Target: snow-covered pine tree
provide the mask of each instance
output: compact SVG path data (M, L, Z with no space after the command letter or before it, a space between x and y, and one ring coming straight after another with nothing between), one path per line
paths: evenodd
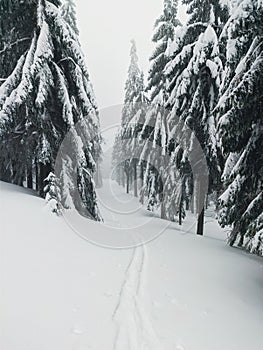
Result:
M150 93L150 103L141 135L141 137L144 141L144 146L142 152L142 159L144 159L144 182L141 197L144 202L144 196L148 196L148 209L153 210L162 203L162 207L161 214L162 218L166 218L166 214L164 208L165 189L163 188L164 176L164 169L166 166L167 128L166 121L167 111L165 107L168 97L166 79L164 72L165 67L169 60L167 53L167 49L170 42L174 40L174 35L176 27L180 25L177 15L178 9L178 0L164 0L163 11L160 17L155 21L154 32L152 40L155 44L155 48L150 58L151 67L149 72L147 89Z
M77 171L78 176L76 184L70 183L78 188L82 202L83 211L87 210L90 218L99 219L92 175L95 169L95 164L101 152L98 113L93 91L90 81L83 54L74 30L70 28L61 15L58 1L39 0L30 2L30 11L32 18L28 23L24 20L20 27L30 25L30 41L28 45L14 63L14 67L12 72L0 87L0 131L1 161L4 171L9 174L9 182L21 183L24 179L26 174L33 174L41 196L44 196L44 180L54 168L57 155L60 146L67 133L71 130L72 146L76 146L76 169L72 169L72 174L66 175L73 177L73 171ZM72 194L75 190L71 188L68 193ZM80 122L78 132L74 131ZM19 2L18 6L22 6L23 2ZM18 19L14 19L14 26ZM67 187L65 183L62 191Z
M181 25L177 18L178 8L178 0L164 0L163 8L163 12L160 17L156 21L154 27L154 33L152 39L153 43L155 44L155 48L150 58L151 67L149 73L147 90L151 92L151 102L160 93L165 95L165 98L167 98L166 83L166 77L164 73L164 69L169 60L169 58L166 53L169 44L174 40L174 36L176 27Z
M229 237L229 245L238 245L247 249L251 252L263 255L263 154L262 150L263 142L263 56L263 2L255 0L248 1L240 0L232 10L232 14L226 25L222 34L222 41L226 42L227 52L227 63L225 71L225 78L220 100L217 107L219 122L219 129L224 153L227 158L223 179L225 183L225 191L220 200L221 207L219 219L222 226L231 225L232 231Z
M27 2L20 3L19 1L12 1L4 0L0 2L0 39L0 85L3 84L14 69L21 55L29 48L35 25L35 19L34 12L31 5ZM15 141L19 132L18 129L11 133L11 128L9 137L13 139L13 144L14 148L5 147L0 150L1 156L1 166L0 164L1 180L10 181L11 175L17 184L22 184L22 179L19 180L20 175L20 171L24 171L24 167L20 167L19 169L11 171L12 167L15 163L14 154L21 158L21 163L25 164L26 155L21 152L20 146ZM25 21L28 25L24 25ZM22 70L22 63L20 67ZM0 146L4 146L2 143Z
M169 138L174 144L179 143L184 152L176 152L182 157L178 161L179 170L184 179L189 182L193 173L199 173L206 168L202 156L197 150L197 140L200 145L209 169L209 191L215 190L219 184L220 174L218 159L218 153L219 149L216 134L215 122L212 112L216 104L221 82L220 78L223 67L218 39L227 16L227 10L220 0L207 1L193 0L184 0L183 3L187 4L189 17L187 25L177 29L175 40L170 49L171 59L167 66L166 71L169 81L170 97L167 104L171 110L168 123L170 134ZM196 195L196 205L198 216L198 222L197 233L203 235L203 228L205 193L199 189L204 188L205 173L193 178ZM191 164L192 172L189 172L189 163ZM183 169L187 170L185 174Z
M79 33L76 16L76 8L75 1L73 0L64 0L63 3L61 10L62 14L62 15L65 20L75 32L78 36Z
M120 153L119 155L120 149L121 138L120 135L120 128L119 128L116 134L112 152L112 162L111 164L113 172L112 175L113 179L120 185L125 186L125 180L124 175L123 168L119 163L120 157L119 159Z
M51 172L45 180L46 186L44 187L45 199L47 204L52 212L56 213L58 215L62 214L61 213L62 208L61 203L61 193L59 180L55 175L55 174Z
M145 94L144 81L144 76L141 72L140 86L139 84L137 97L133 106L131 118L127 125L123 126L122 135L122 143L126 153L125 157L130 160L129 165L130 163L131 172L133 183L133 192L135 197L138 197L138 185L142 186L143 174L143 162L139 162L141 150L143 144L140 135L143 125L147 108L148 100ZM140 177L140 183L138 182Z
M144 92L144 77L138 65L138 58L135 40L131 40L130 63L128 71L128 77L125 86L125 94L124 105L122 110L121 127L116 138L114 147L113 158L113 166L119 182L125 172L126 182L126 192L129 193L132 180L134 184L134 195L137 196L138 192L137 184L138 180L138 158L140 153L139 148L139 136L144 120L146 100Z
M143 83L142 78L143 76L138 64L138 60L137 49L135 40L131 40L130 59L130 63L128 71L128 76L125 85L125 89L124 106L122 111L122 115L121 124L125 127L129 122L132 118L134 114L133 110L137 102L138 97L142 93Z
M140 137L142 140L140 163L144 166L143 173L144 173L143 180L143 186L141 190L141 201L146 203L145 196L147 199L147 209L154 212L159 206L162 201L163 192L164 166L166 158L166 143L167 133L165 120L166 112L163 106L163 100L157 103L159 95L154 98L154 102L150 103L146 113L145 120ZM162 211L162 218L166 218L165 217Z

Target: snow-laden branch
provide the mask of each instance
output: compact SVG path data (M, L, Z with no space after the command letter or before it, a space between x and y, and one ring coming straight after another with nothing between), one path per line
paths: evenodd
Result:
M1 51L0 49L0 54L3 54L5 51L10 50L14 47L12 46L14 46L22 42L27 41L32 39L30 37L27 37L19 39L12 43L5 44L3 49Z

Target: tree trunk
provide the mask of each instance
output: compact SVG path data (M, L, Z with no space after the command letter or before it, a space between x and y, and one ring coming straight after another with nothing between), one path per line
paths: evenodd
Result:
M189 209L191 209L191 213L194 214L195 212L195 208L196 198L195 200L196 194L196 183L194 179L193 182L193 186L191 198L191 202L190 204L191 208Z
M238 243L238 247L242 248L244 245L244 235L241 235Z
M126 171L126 193L129 194L129 184L130 176L129 171Z
M51 166L52 165L48 164L39 163L39 192L40 196L44 198L45 195L44 190L45 185L44 181L48 176L51 170Z
M134 196L137 197L138 197L138 186L137 171L137 160L134 160Z
M199 235L203 236L204 234L204 223L205 205L205 201L206 195L204 192L203 184L203 180L201 177L198 182L198 187L197 185L198 191L197 202L198 218L197 231L197 235Z
M38 193L39 189L39 176L38 174L39 170L37 162L35 162L35 189Z
M209 207L209 197L207 193L206 200L206 211Z
M216 203L215 208L217 214L219 210L219 203L220 191L218 190L217 189L216 194L215 205Z
M144 183L144 169L143 164L141 164L140 169L140 173L141 185L141 189L143 187Z
M131 168L129 173L130 175L129 183L130 187L130 191L131 189L131 185L133 181L133 169Z
M182 226L182 216L183 212L182 214L183 208L183 202L181 198L179 206L179 225Z
M23 165L20 173L20 169L16 172L17 180L16 178L17 183L15 183L21 187L24 187L24 181L26 177L26 170L24 166Z
M121 167L121 182L123 187L125 187L125 171L123 167Z
M33 189L33 178L32 171L32 167L28 168L30 167L27 167L27 188L32 189Z
M5 165L1 164L1 167L0 180L6 182L11 182L11 180L12 176L9 168L3 166Z
M189 198L187 195L186 202L186 210L189 211L190 209L190 203Z
M201 208L200 210L201 206L200 189L200 182L196 180L195 182L194 193L194 213L196 214L200 214L201 210Z
M161 219L166 220L167 219L165 211L164 198L164 197L163 195L161 206Z
M24 187L23 186L24 179L22 175L19 179L18 184L20 187Z
M204 211L205 213L204 207L198 217L197 233L197 235L199 235L203 236L204 234Z
M228 239L228 243L232 248L236 242L238 235L239 232L237 227L234 227Z

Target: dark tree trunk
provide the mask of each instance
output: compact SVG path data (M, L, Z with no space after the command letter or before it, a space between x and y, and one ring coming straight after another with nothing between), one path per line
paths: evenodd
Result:
M44 181L48 176L51 170L51 166L52 165L48 164L39 163L39 192L40 196L44 198L45 195L44 190L45 185Z
M186 201L187 205L189 206L189 201L186 195L186 188L185 190L186 182L186 176L184 176L182 180L181 194L179 204L179 225L182 226L183 218L183 216L184 202L186 198Z
M132 174L133 171L131 167L129 174L130 174L129 186L130 184L130 191L131 189L131 185L133 181L133 172Z
M197 182L195 183L194 200L194 213L196 214L200 214L202 205L201 204L201 198L200 194L201 196L200 189L200 182L195 181Z
M27 188L32 189L33 189L33 181L32 168L29 168L28 166L27 171Z
M182 225L183 213L183 201L181 198L179 206L179 223L180 227Z
M238 243L238 247L242 248L244 245L244 235L241 235Z
M198 190L197 195L197 206L198 218L197 231L197 235L204 235L204 221L205 207L205 203L206 195L205 190L203 185L203 181L202 177L201 177L198 182L197 187Z
M209 197L207 194L206 199L206 209L210 208L209 207Z
M15 175L15 184L21 187L23 187L24 183L25 175L26 175L25 173L25 169L23 166L21 167L20 168L16 170Z
M126 193L129 194L129 181L130 177L129 179L129 174L127 174L127 178L126 189Z
M138 197L138 186L137 171L137 160L134 160L134 196L137 197Z
M23 187L23 183L24 179L23 176L21 176L18 181L18 185L21 187Z
M187 197L186 200L186 210L189 211L190 209L190 204L189 197Z
M161 219L165 220L167 219L165 207L166 192L162 182L160 184L160 194L161 210Z
M234 227L232 231L228 240L228 243L232 248L236 242L238 235L238 231L237 227Z
M140 173L141 185L141 189L143 187L144 181L144 168L143 164L141 164L140 169Z
M1 167L0 180L6 182L11 182L11 178L12 178L11 174L10 169L6 167L2 164L1 163Z
M17 185L18 185L17 176L17 171L15 167L14 162L12 162L12 170L11 183Z
M130 175L128 170L126 170L126 193L129 194L129 187L130 179Z
M192 194L191 199L191 213L194 214L195 212L196 195L196 183L194 179L193 182Z
M39 174L38 176L39 170L37 162L35 162L35 190L38 191L39 191Z
M215 205L216 208L215 209L217 213L219 210L219 202L220 192L218 189L216 192L216 200L215 198L216 207Z
M140 203L143 204L144 204L144 193L143 189L144 181L144 167L142 163L140 165Z
M204 216L205 210L204 207L201 211L201 212L198 217L197 231L197 235L199 235L203 236L204 234Z

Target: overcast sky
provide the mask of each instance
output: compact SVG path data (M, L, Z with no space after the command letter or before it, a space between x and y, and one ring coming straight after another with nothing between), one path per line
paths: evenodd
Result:
M135 39L137 43L140 67L147 73L149 66L149 57L153 48L151 41L153 30L153 25L156 19L161 13L163 6L162 0L85 0L76 0L78 23L82 48L86 56L88 67L100 109L114 105L122 104L123 100L123 93L129 62L130 39ZM185 12L183 6L180 4L179 13L181 20L185 21Z

